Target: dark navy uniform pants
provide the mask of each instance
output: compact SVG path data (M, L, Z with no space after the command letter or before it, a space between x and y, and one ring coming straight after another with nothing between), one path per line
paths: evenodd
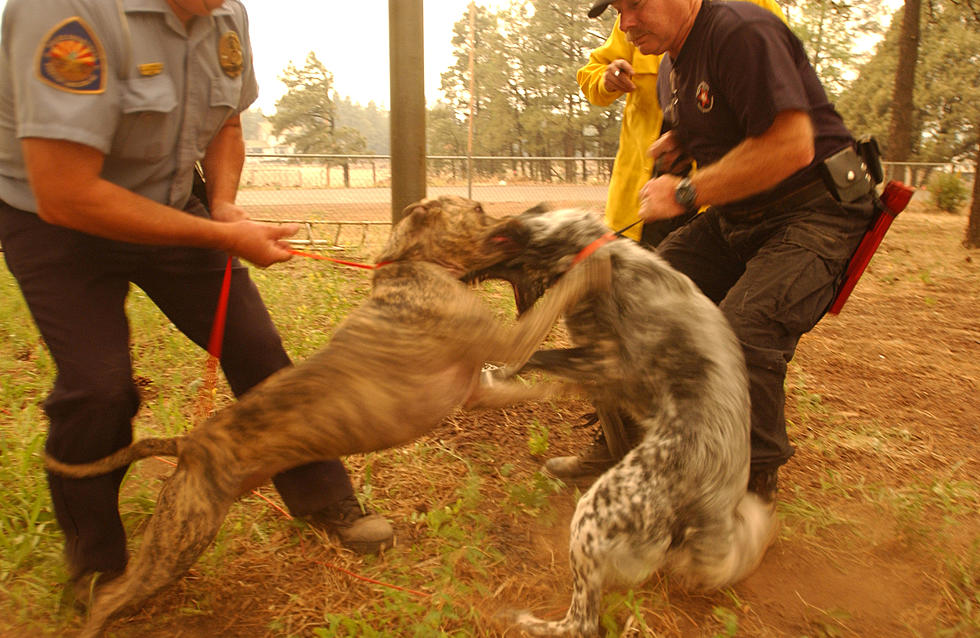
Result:
M814 327L826 311L840 285L847 262L871 223L874 210L870 195L851 204L840 204L828 192L792 210L772 212L755 221L734 221L725 217L718 209L710 208L671 234L658 247L656 251L675 268L689 276L709 298L719 305L743 347L750 381L753 470L775 468L786 462L795 452L787 437L784 411L786 370L801 336Z
M32 213L21 211L0 202L0 240L8 266L16 279L58 370L54 386L43 406L50 421L46 449L54 458L70 463L83 463L103 457L132 441L131 421L140 403L130 357L130 333L124 306L131 282L143 290L183 334L206 349L228 256L216 251L196 248L141 246L103 239L46 223ZM92 570L111 571L122 569L127 561L126 540L118 509L118 492L125 468L103 477L75 480L47 475L56 517L66 536L66 556L73 576ZM221 366L236 397L291 362L246 267L234 262ZM353 493L351 482L341 461L336 460L306 465L273 477L274 483L292 514L301 516L321 510ZM186 210L202 216L207 214L200 202L193 196ZM188 390L177 387L164 390L176 393Z

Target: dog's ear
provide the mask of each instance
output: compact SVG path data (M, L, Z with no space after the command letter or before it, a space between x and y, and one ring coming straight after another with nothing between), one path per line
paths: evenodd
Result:
M536 215L546 213L552 210L551 206L544 202L541 202L519 214L524 215Z
M516 217L511 217L501 220L489 228L486 241L491 244L500 247L508 247L516 250L525 248L530 238L530 234L526 226Z
M427 199L410 205L404 209L405 216L393 227L387 244L377 261L395 261L407 258L416 258L445 224L445 215L439 199Z

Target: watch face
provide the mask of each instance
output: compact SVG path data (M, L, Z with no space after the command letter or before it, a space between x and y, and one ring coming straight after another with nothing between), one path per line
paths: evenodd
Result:
M689 179L685 178L680 181L675 189L675 193L674 193L676 202L686 210L693 208L696 197L696 192L692 184Z

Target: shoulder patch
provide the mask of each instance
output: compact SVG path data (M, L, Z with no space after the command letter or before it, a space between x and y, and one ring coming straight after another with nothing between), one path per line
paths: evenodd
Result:
M84 20L76 16L64 21L54 27L44 38L39 49L36 62L37 77L47 84L61 90L74 93L92 94L104 92L106 79L105 54L101 43Z

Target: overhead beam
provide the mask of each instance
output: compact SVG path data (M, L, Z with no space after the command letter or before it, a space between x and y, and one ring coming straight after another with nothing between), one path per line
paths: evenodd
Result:
M424 73L423 0L389 0L390 101L391 170L392 174L391 190L392 222L398 223L406 206L426 196L426 165Z

